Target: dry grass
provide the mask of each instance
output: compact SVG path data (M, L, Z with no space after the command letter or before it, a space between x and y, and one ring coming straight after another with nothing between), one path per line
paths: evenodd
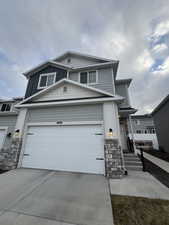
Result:
M140 197L136 197L122 196L113 195L112 198L112 203L114 219L115 225L169 225L169 201L165 200L153 199L144 198Z

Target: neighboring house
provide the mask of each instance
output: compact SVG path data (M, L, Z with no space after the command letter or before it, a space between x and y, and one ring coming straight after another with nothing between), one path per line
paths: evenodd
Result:
M157 136L159 145L159 149L163 150L167 152L169 152L169 96L168 94L154 110L152 113L153 118L154 120Z
M0 99L0 150L3 146L3 148L7 148L10 146L11 142L11 137L14 131L16 123L18 112L18 111L14 106L20 102L24 98L15 98L6 100L4 99Z
M135 143L136 147L141 147L147 149L147 150L150 149L155 148L153 149L158 149L158 143L155 128L153 119L151 115L149 114L146 114L142 115L135 115L131 116L131 120L133 132L134 138ZM132 138L132 136L130 133L130 138Z
M8 169L8 165L12 166L13 164L13 158L11 150L12 137L14 133L16 124L17 117L19 112L14 106L24 99L22 98L15 98L6 100L4 99L0 99L0 169ZM7 167L5 166L4 168L4 165L7 165ZM12 156L12 160L11 158Z
M108 174L108 169L111 174L114 167L120 168L122 156L119 146L126 150L127 146L127 138L129 123L129 115L137 111L131 107L129 98L128 89L132 79L127 79L119 80L116 78L119 61L106 59L72 52L68 52L53 60L46 62L24 73L24 76L28 79L28 83L25 95L25 99L15 106L20 111L16 122L15 130L19 131L18 137L18 141L12 145L12 149L17 146L19 153L19 158L18 167L37 168L66 171L94 173L99 174ZM113 155L116 151L120 151L120 157L119 154Z

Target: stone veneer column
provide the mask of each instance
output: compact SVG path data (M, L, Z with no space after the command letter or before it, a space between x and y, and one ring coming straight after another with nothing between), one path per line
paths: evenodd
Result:
M117 139L108 139L106 140L105 141L105 163L106 177L111 178L120 178L124 175L125 169L124 171L123 158L121 151L121 147L120 147Z

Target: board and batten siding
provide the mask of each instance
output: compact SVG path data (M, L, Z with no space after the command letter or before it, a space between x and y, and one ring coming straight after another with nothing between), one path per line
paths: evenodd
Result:
M67 77L67 71L59 68L57 68L53 66L47 66L47 67L37 72L30 77L28 82L26 91L25 98L29 98L27 97L31 96L36 93L42 90L43 89L38 89L38 84L40 75L45 73L49 73L56 72L56 77L55 82L56 82L62 79Z
M102 121L103 119L103 108L102 104L95 104L91 105L86 105L66 106L62 106L54 107L30 109L28 111L27 118L27 122L30 123L50 122L65 121L65 122L82 121Z
M59 86L61 87L53 87L53 89L47 92L40 96L34 98L34 101L45 101L59 99L74 99L79 98L96 97L102 96L104 95L97 92L89 90L85 88L80 87L73 84L64 83L66 84ZM67 90L65 93L64 89L66 86Z
M100 69L96 70L98 71L98 80L97 84L94 84L90 85L89 83L89 86L105 91L112 93L114 93L114 84L113 79L112 68L103 68L105 69ZM79 72L71 72L69 75L69 79L74 81L79 82ZM91 70L85 70L88 71L93 71ZM93 70L95 70L94 68Z
M0 119L0 127L8 127L7 133L12 133L12 136L14 132L15 131L15 127L17 118L17 115L12 115L10 116L1 116ZM5 148L9 148L11 143L12 137L11 135L11 137L6 137L5 140L3 147Z

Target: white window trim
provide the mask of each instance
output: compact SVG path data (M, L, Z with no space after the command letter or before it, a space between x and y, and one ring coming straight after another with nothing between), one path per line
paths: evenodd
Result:
M38 85L37 89L43 89L47 87L48 87L50 86L46 86L40 87L40 85L41 77L46 76L54 75L54 81L56 80L56 72L50 72L52 73L48 73L40 74L40 75L38 83ZM55 83L56 82L54 82L54 83Z
M80 74L84 72L85 73L87 73L87 81L86 85L93 85L98 84L98 70L92 70L88 71L80 71L78 75L78 82L84 85L85 85L85 83L81 83L80 80ZM91 72L96 72L96 82L92 83L89 83L89 73Z

